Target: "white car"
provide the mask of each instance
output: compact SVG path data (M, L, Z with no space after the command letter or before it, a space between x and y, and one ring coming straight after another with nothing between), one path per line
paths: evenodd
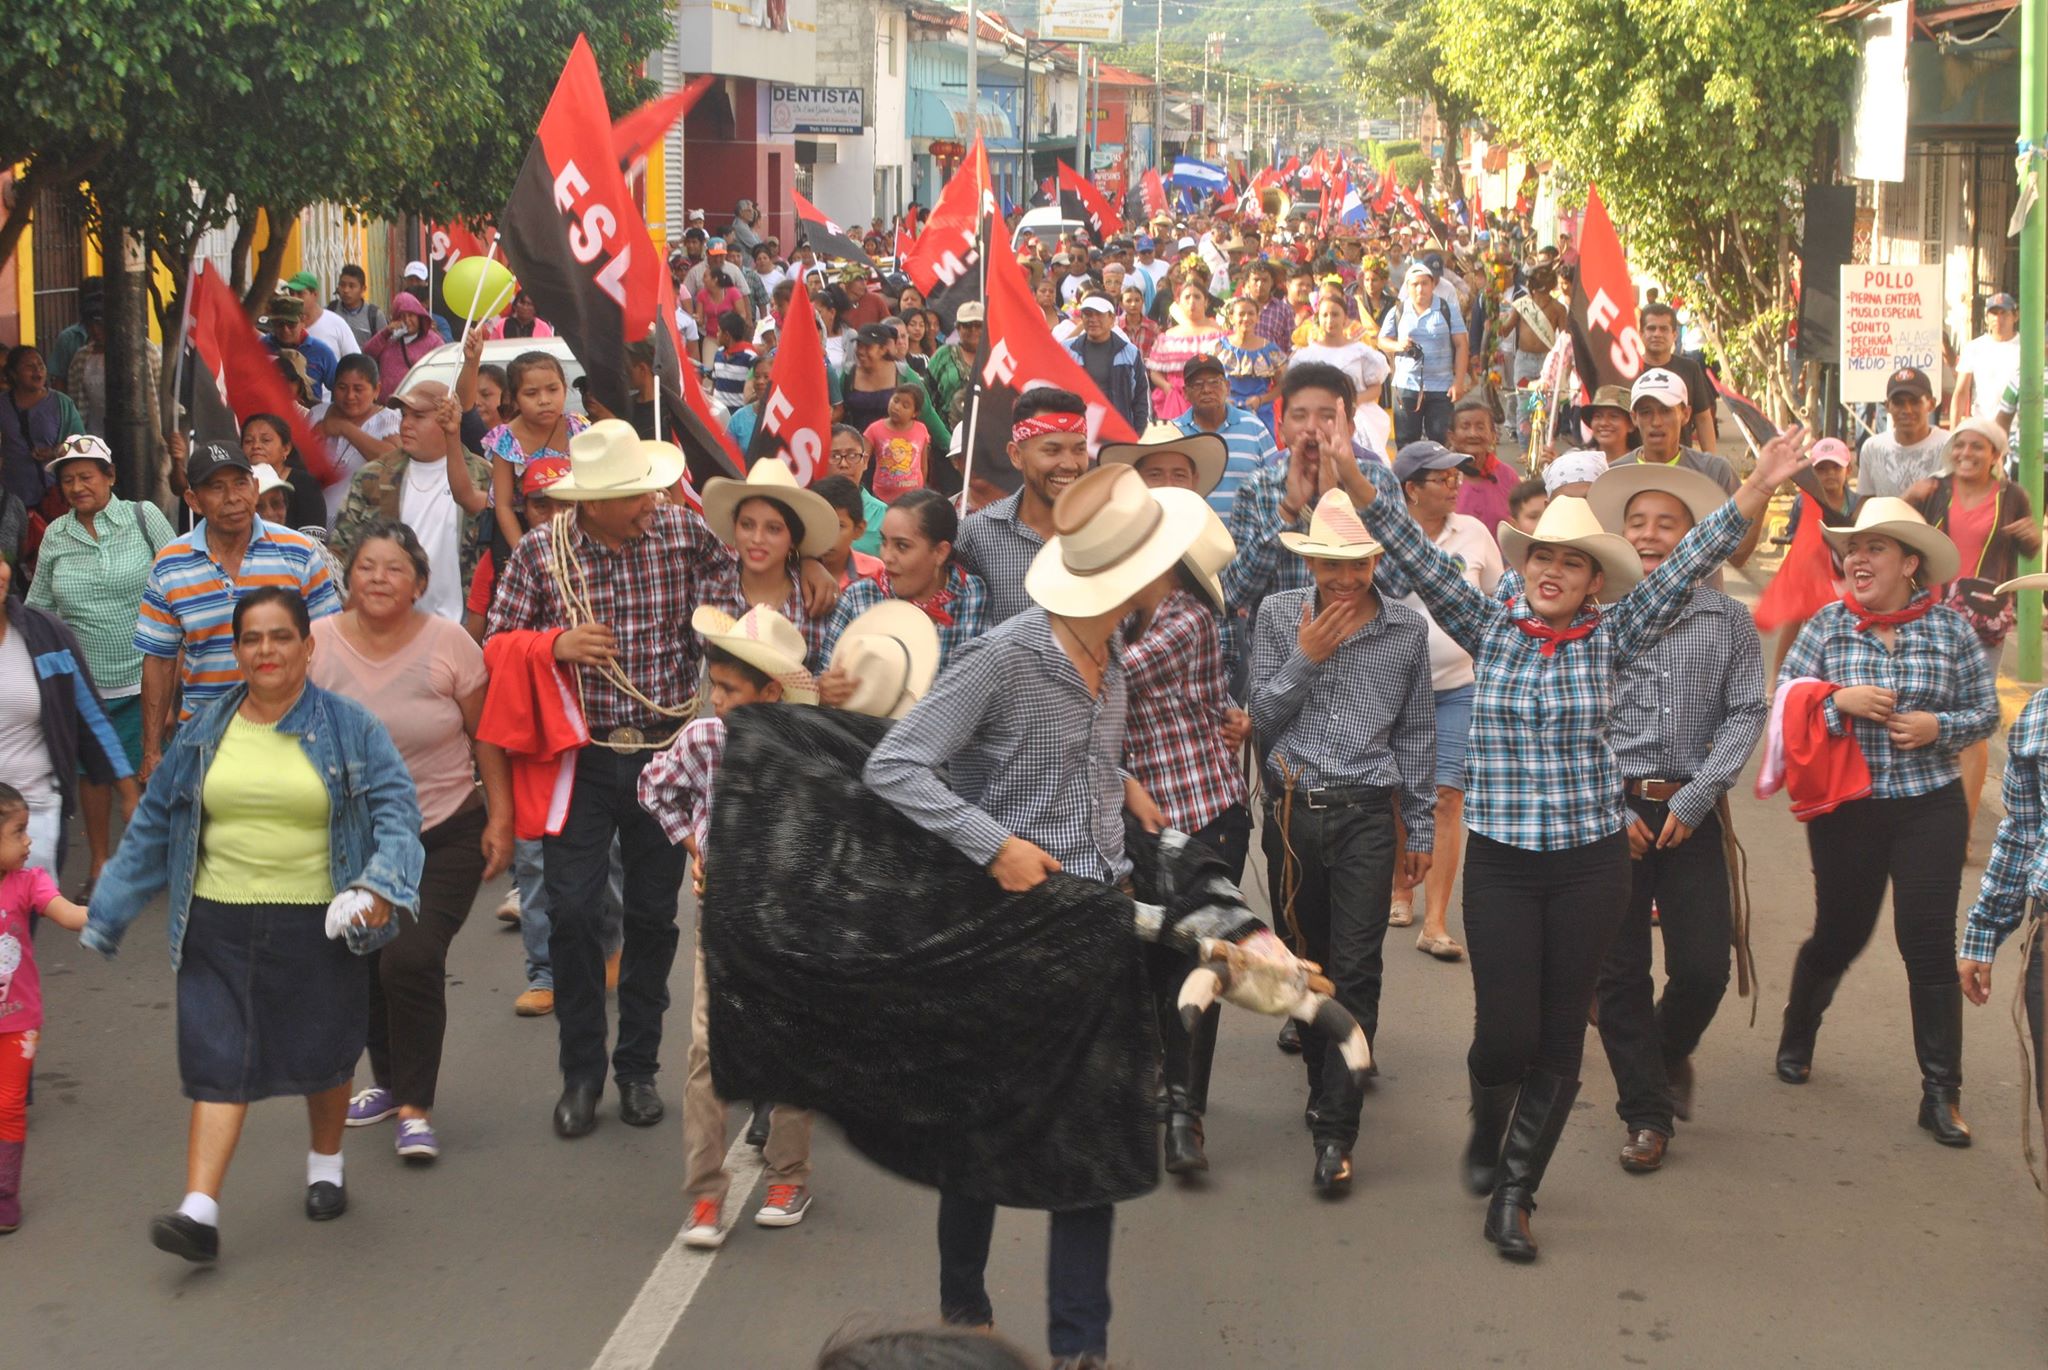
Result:
M1013 249L1021 244L1027 234L1035 235L1044 241L1049 249L1057 251L1063 239L1070 233L1087 228L1087 224L1079 220L1064 218L1059 207L1054 204L1028 210L1020 219L1013 237Z

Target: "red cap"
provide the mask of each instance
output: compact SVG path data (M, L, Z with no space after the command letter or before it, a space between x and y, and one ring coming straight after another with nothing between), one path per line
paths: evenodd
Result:
M571 464L566 456L551 455L532 460L524 467L521 478L521 493L529 496L544 493L569 473Z

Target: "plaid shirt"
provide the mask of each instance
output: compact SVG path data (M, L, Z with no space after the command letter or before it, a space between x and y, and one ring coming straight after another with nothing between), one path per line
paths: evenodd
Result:
M1031 564L1045 540L1018 517L1022 494L1020 490L967 516L961 523L955 546L955 559L962 569L981 580L986 590L988 623L996 626L1033 606L1023 584Z
M769 605L798 628L806 643L805 668L815 673L822 672L828 652L827 643L832 616L813 618L807 613L803 599L801 575L796 566L789 569L790 593L782 603ZM736 551L718 543L718 551L723 554L719 565L706 580L701 601L704 605L721 609L737 619L755 606L747 598L742 585L742 574Z
M2025 707L2008 735L2003 797L2006 816L2001 820L1977 899L1969 913L1959 954L1963 959L1992 963L2001 944L2018 926L2032 904L2048 896L2048 870L2044 870L2043 815L2041 776L2043 758L2048 755L2048 691L2037 692Z
M1671 812L1688 827L1698 828L1734 782L1760 737L1769 716L1759 635L1749 611L1721 592L1702 586L1696 588L1670 627L1619 673L1609 739L1624 779L1669 779L1689 782L1670 801Z
M1256 630L1252 654L1250 712L1266 758L1267 792L1277 796L1287 788L1283 765L1301 788L1380 786L1395 789L1410 850L1431 852L1434 832L1436 727L1426 618L1381 596L1379 615L1352 634L1322 663L1313 663L1299 650L1298 635L1303 615L1315 602L1315 589L1283 591L1268 598Z
M1284 296L1275 295L1263 306L1256 322L1255 329L1260 336L1276 344L1284 351L1291 351L1296 322L1294 309Z
M725 724L717 717L698 718L685 725L670 745L655 754L641 770L636 794L641 808L655 818L672 845L682 845L686 838L693 842L700 859L704 853L711 812L712 790L726 740Z
M987 867L1013 834L1049 852L1067 874L1114 884L1130 872L1123 836L1123 781L1118 764L1124 745L1127 694L1119 643L1114 642L1098 695L1091 695L1053 632L1046 612L1034 607L963 646L951 665L909 715L890 729L869 757L863 778L870 789L928 831L948 841L978 866Z
M1832 698L1822 706L1828 731L1838 737L1851 725L1871 773L1873 798L1901 798L1929 793L1959 779L1958 752L1991 734L2000 719L1994 681L1975 633L1960 614L1939 604L1920 618L1896 627L1896 650L1887 651L1874 633L1860 632L1851 613L1839 601L1822 608L1802 630L1780 668L1779 683L1803 677L1822 679L1840 687L1874 685L1896 692L1895 713L1927 711L1936 715L1940 727L1935 742L1925 748L1894 750L1886 726L1840 714Z
M1144 634L1124 646L1123 660L1129 693L1129 715L1123 764L1161 807L1172 827L1191 834L1246 797L1245 779L1220 731L1231 705L1216 616L1207 603L1182 590L1174 590L1158 605Z
M939 638L941 671L951 661L957 648L987 630L986 589L979 579L964 572L956 565L948 565L947 587L954 597L950 612L953 622L949 624L934 622ZM884 600L885 596L879 582L860 578L843 589L823 639L819 660L828 664L843 631L860 613Z
M575 527L572 547L584 573L582 585L594 620L610 628L615 637L618 667L640 692L666 706L679 707L692 697L703 653L689 620L731 558L695 511L664 503L656 507L648 531L613 552ZM490 608L487 636L511 630L542 630L569 627L568 612L548 566L556 525L550 522L527 532L509 559ZM627 725L658 736L674 727L674 719L653 715L594 669L579 665L576 669L591 735L598 738Z
M1393 561L1409 573L1440 627L1474 657L1477 678L1469 745L1466 823L1473 832L1525 850L1558 851L1604 839L1625 827L1622 776L1608 738L1617 675L1654 643L1690 600L1693 587L1739 545L1749 523L1731 501L1694 527L1660 566L1620 601L1603 609L1597 630L1544 656L1539 641L1515 627L1514 620L1532 617L1525 595L1508 604L1485 595L1466 581L1456 560L1431 543L1399 501L1377 499L1363 515Z

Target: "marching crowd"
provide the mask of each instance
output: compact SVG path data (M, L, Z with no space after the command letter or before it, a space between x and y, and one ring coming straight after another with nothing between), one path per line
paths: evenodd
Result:
M592 1133L609 1078L625 1124L653 1125L683 884L709 904L745 873L708 863L727 737L762 706L843 710L893 721L864 764L870 794L1013 893L1058 877L1129 888L1125 822L1192 835L1242 881L1255 839L1290 964L1376 1040L1387 929L1416 925L1418 951L1470 965L1476 1009L1464 1178L1503 1257L1534 1259L1534 1200L1578 1094L1589 1017L1615 1075L1623 1170L1657 1171L1695 1100L1693 1055L1747 954L1746 902L1726 795L1756 749L1807 827L1815 884L1814 929L1793 963L1775 1068L1789 1085L1810 1078L1824 1013L1889 895L1909 984L1920 1128L1959 1147L1963 1001L1986 1002L1996 952L2039 895L2048 707L2037 698L2014 727L2000 831L1957 952L1956 913L2012 593L2040 525L2000 470L2005 427L1975 414L1937 430L1926 376L1894 375L1887 433L1851 450L1795 429L1761 446L1746 477L1718 453L1714 394L1670 303L1643 311L1648 368L1559 415L1546 397L1570 254L1459 227L1452 240L1165 216L1127 238L1021 242L1045 324L1141 439L1092 449L1082 396L1038 386L1014 404L1006 478L968 471L957 440L985 339L981 302L926 298L879 269L784 256L745 208L722 237L693 224L674 263L679 317L745 450L780 330L817 326L832 370L829 473L806 488L774 457L694 490L646 414L585 417L556 355L531 351L500 370L410 288L382 315L349 268L326 303L310 274L283 282L264 323L301 389L304 415L249 418L239 444L170 437L182 533L154 505L115 496L113 457L31 347L8 358L0 655L0 1231L21 1223L28 1086L43 1019L31 924L43 916L109 955L157 895L167 900L181 1086L192 1103L184 1199L152 1222L154 1243L193 1262L219 1257L225 1178L249 1103L306 1099L308 1218L346 1211L345 1132L390 1121L399 1157L433 1160L448 952L486 881L511 870L528 966L518 1012L557 1022L561 1138ZM709 1040L714 988L698 942L683 1098L688 1245L725 1241L727 1102L751 1106L769 1180L756 1224L793 1226L812 1208L811 1113L779 1100L720 1099ZM1773 683L1751 614L1717 587L1758 546L1771 496L1794 478L1818 490L1841 597L1786 633ZM1149 946L1165 1170L1203 1172L1217 1011L1183 1015L1180 985L1214 948ZM1050 1213L1047 1340L1060 1365L1101 1365L1108 1352L1111 1204ZM1290 1021L1279 1049L1301 1054L1313 1189L1346 1194L1374 1071ZM992 1202L941 1187L937 1236L944 1321L986 1327ZM454 335L465 345L458 381L399 384L417 357ZM73 898L57 890L74 815L91 853ZM787 316L792 278L838 275L813 294L815 320ZM328 443L319 480L291 437L300 416ZM546 336L528 302L500 325L507 336ZM1504 426L1522 434L1527 470L1497 451ZM2038 1043L2041 961L2027 967Z

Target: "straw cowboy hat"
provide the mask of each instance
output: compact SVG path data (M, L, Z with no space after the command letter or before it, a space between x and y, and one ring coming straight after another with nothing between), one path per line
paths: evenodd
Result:
M1694 524L1700 523L1730 499L1720 485L1700 472L1673 464L1635 462L1613 466L1596 477L1584 497L1603 527L1617 533L1624 527L1628 506L1637 494L1655 490L1678 499L1689 511Z
M1236 544L1224 524L1202 496L1190 489L1162 488L1153 491L1155 497L1170 508L1175 504L1198 505L1205 515L1200 532L1179 563L1189 571L1219 612L1227 613L1224 591L1220 582L1220 573L1236 555Z
M928 614L907 600L890 599L876 603L850 621L840 635L830 663L833 668L843 668L856 679L854 692L843 707L850 711L883 718L900 719L926 694L938 670L941 649L936 627Z
M1332 489L1324 493L1312 510L1307 534L1283 530L1278 536L1288 550L1304 558L1334 560L1361 560L1379 555L1385 550L1365 528L1349 496L1342 489Z
M1822 535L1837 553L1846 553L1851 537L1868 534L1881 535L1897 542L1921 558L1921 583L1936 586L1953 580L1960 570L1960 552L1946 533L1928 524L1920 512L1901 498L1877 495L1865 501L1859 509L1854 525L1848 528L1822 527Z
M787 618L769 606L754 606L738 619L714 606L701 606L692 611L691 626L702 639L755 668L781 684L784 702L815 705L819 699L815 679L805 667L806 643L800 631Z
M1644 577L1640 559L1630 544L1617 535L1604 531L1590 504L1583 497L1559 496L1549 502L1534 533L1525 533L1505 519L1498 524L1498 539L1507 566L1521 572L1533 545L1542 544L1572 547L1595 559L1605 578L1598 600L1606 603L1620 599Z
M672 445L642 440L630 424L620 419L598 421L571 438L569 445L569 473L547 491L551 498L570 501L591 501L634 497L671 488L683 474L685 462L680 450Z
M1227 446L1220 436L1208 433L1184 434L1171 422L1161 421L1150 424L1137 442L1105 444L1099 451L1099 465L1118 464L1135 466L1145 458L1157 453L1177 452L1186 457L1194 469L1197 490L1205 497L1214 491L1226 473L1228 460Z
M707 481L701 493L703 517L716 536L728 546L734 545L736 512L740 504L751 498L769 498L786 506L803 525L803 537L798 551L805 556L818 556L834 547L839 532L836 511L823 497L800 485L786 463L774 455L756 461L744 481L722 476Z
M1053 512L1055 535L1038 551L1026 576L1025 589L1034 602L1053 614L1086 618L1116 610L1179 561L1201 536L1206 505L1197 497L1192 501L1160 499L1174 491L1149 489L1133 468L1114 464L1088 472L1058 497Z

